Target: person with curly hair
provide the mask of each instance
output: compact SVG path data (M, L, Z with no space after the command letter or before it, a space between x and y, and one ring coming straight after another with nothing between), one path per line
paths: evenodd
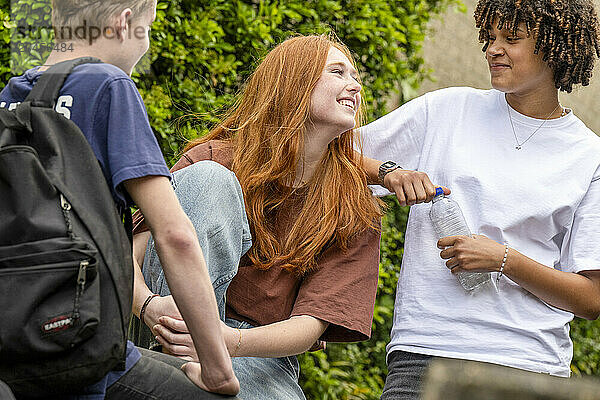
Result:
M388 374L381 399L418 399L423 373L435 356L491 363L568 378L573 351L568 324L576 316L594 320L600 313L600 140L572 111L559 103L558 91L570 92L575 84L588 85L596 57L600 56L598 19L591 0L479 0L474 16L489 68L493 90L482 90L465 87L448 88L425 94L361 129L366 156L382 160L393 160L405 168L425 173L432 181L447 186L461 207L473 235L437 238L429 216L429 207L420 203L410 209L402 267L396 297L394 320L387 352ZM452 275L464 272L484 272L493 275L488 284L467 292ZM393 192L402 191L408 171L397 169L385 175L384 186ZM428 190L407 203L411 205L433 194Z

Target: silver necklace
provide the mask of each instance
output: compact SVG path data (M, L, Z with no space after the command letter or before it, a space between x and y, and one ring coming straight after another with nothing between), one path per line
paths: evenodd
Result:
M546 117L543 121L523 142L519 143L514 127L512 119L508 102L506 102L507 107L507 111L513 134L515 139L516 144L515 149L517 150L521 150L523 145L533 137L543 126L553 113L557 110L561 103L558 103L554 110ZM561 106L562 111L561 113L561 117L565 115L565 111Z

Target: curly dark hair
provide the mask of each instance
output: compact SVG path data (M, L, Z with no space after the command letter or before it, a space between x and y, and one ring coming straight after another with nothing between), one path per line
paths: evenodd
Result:
M484 44L483 49L485 53L489 43L489 30L496 19L498 29L508 29L515 34L520 23L524 23L528 34L532 34L537 39L534 52L543 54L543 59L554 72L555 87L570 94L574 84L588 85L592 74L595 58L600 57L599 24L592 0L479 0L474 13L476 25L479 30L479 41Z

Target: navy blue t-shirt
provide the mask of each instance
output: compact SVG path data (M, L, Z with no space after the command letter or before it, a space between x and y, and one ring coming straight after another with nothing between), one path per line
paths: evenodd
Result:
M116 204L120 208L131 206L132 202L122 184L126 180L152 175L171 176L149 123L144 103L134 83L121 69L109 64L83 64L75 68L61 89L55 110L77 124L90 144L99 162ZM12 78L0 94L0 107L13 109L24 100L42 73L36 67L17 77ZM132 343L127 342L126 371L112 371L101 381L68 398L83 400L104 400L106 389L132 368L141 356L139 352Z
M83 64L75 68L61 89L55 110L77 124L90 144L99 161L118 208L133 205L121 183L126 180L151 175L171 176L149 123L144 103L133 81L119 68L109 64ZM0 94L0 107L12 109L24 100L42 73L38 67L26 71L23 75L12 78Z

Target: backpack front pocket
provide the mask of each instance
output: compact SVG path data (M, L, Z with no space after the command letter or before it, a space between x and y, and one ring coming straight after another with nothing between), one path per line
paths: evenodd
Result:
M9 361L42 359L73 348L93 335L100 321L100 292L96 261L97 253L88 243L68 238L53 238L44 240L0 248L0 291L5 299L10 299L10 303L3 306L2 315L3 320L0 324L0 358Z

